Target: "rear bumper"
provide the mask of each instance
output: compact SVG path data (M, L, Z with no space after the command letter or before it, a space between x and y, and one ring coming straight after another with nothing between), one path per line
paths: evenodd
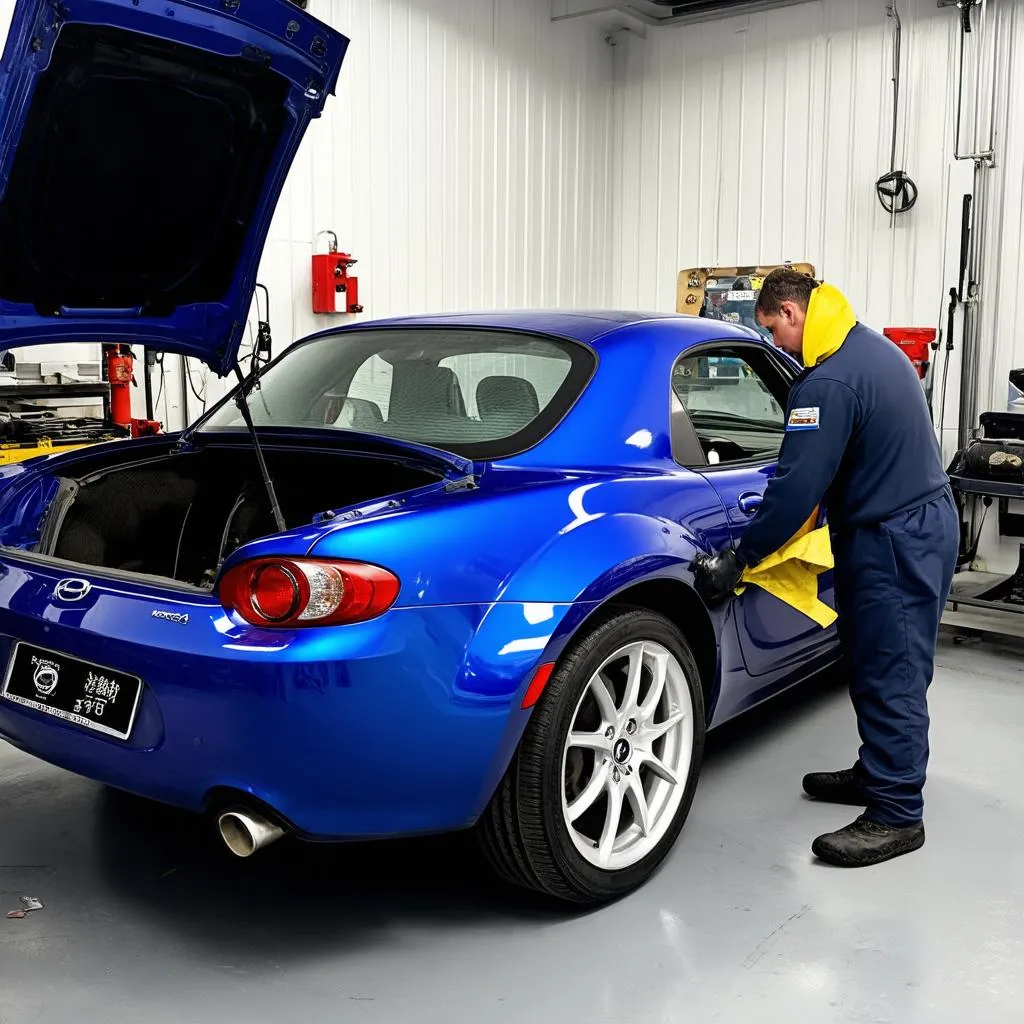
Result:
M186 809L200 812L222 789L247 794L276 811L302 835L316 839L367 838L455 830L472 824L484 809L517 744L529 714L519 709L518 667L503 692L475 692L464 683L487 667L468 653L489 610L485 605L396 610L371 623L271 635L233 621L215 603L192 602L186 627L150 619L154 596L141 597L122 586L98 596L88 609L34 607L27 589L39 572L23 573L5 566L0 585L0 670L5 669L16 639L142 677L144 686L135 725L127 741L120 741L0 699L0 735L26 752L85 777ZM128 612L142 600L147 608L145 626Z

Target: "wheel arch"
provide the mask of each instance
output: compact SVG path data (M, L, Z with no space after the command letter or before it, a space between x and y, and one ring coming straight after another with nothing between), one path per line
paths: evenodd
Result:
M719 643L717 631L707 608L693 589L683 580L669 576L655 576L632 582L592 606L586 615L572 625L571 629L563 639L562 651L592 625L595 618L616 609L632 607L643 608L662 615L678 628L692 648L698 666L705 707L705 722L711 722L720 691L719 668Z

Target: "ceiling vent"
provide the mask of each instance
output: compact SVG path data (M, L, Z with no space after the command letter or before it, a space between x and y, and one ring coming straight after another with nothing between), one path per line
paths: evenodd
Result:
M689 14L699 14L716 12L727 13L729 9L747 7L752 6L752 0L648 0L656 6L670 8L672 12L670 16L677 17Z
M629 16L647 25L662 25L689 22L696 22L761 12L821 0L604 0L554 0L554 20L596 14L607 14L614 12Z

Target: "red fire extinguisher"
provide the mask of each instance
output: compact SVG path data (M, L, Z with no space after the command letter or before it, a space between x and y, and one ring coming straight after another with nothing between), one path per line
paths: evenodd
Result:
M129 347L116 344L107 346L106 361L107 380L110 386L110 418L114 424L125 427L131 427L131 386L136 384L133 372L133 356Z
M349 253L338 252L337 234L330 230L318 233L330 235L331 239L329 252L320 254L314 253L312 257L312 307L315 314L354 314L363 312L363 306L359 304L358 289L358 277L350 275L347 270L357 262Z
M113 424L130 429L132 437L138 437L159 433L162 426L160 422L133 418L131 414L131 387L137 386L133 371L134 358L130 346L121 344L104 345L106 364L106 374L110 389L110 419Z

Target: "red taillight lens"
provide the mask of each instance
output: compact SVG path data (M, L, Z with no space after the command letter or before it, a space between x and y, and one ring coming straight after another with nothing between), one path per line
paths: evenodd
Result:
M301 605L303 595L299 580L302 576L297 576L285 565L271 563L258 568L252 576L250 588L253 608L267 622L284 622L293 616Z
M265 558L239 564L224 575L217 593L223 605L254 625L281 628L289 628L350 623L367 620L383 613L395 602L399 589L399 581L393 574L380 567L358 563L310 559L287 559Z

